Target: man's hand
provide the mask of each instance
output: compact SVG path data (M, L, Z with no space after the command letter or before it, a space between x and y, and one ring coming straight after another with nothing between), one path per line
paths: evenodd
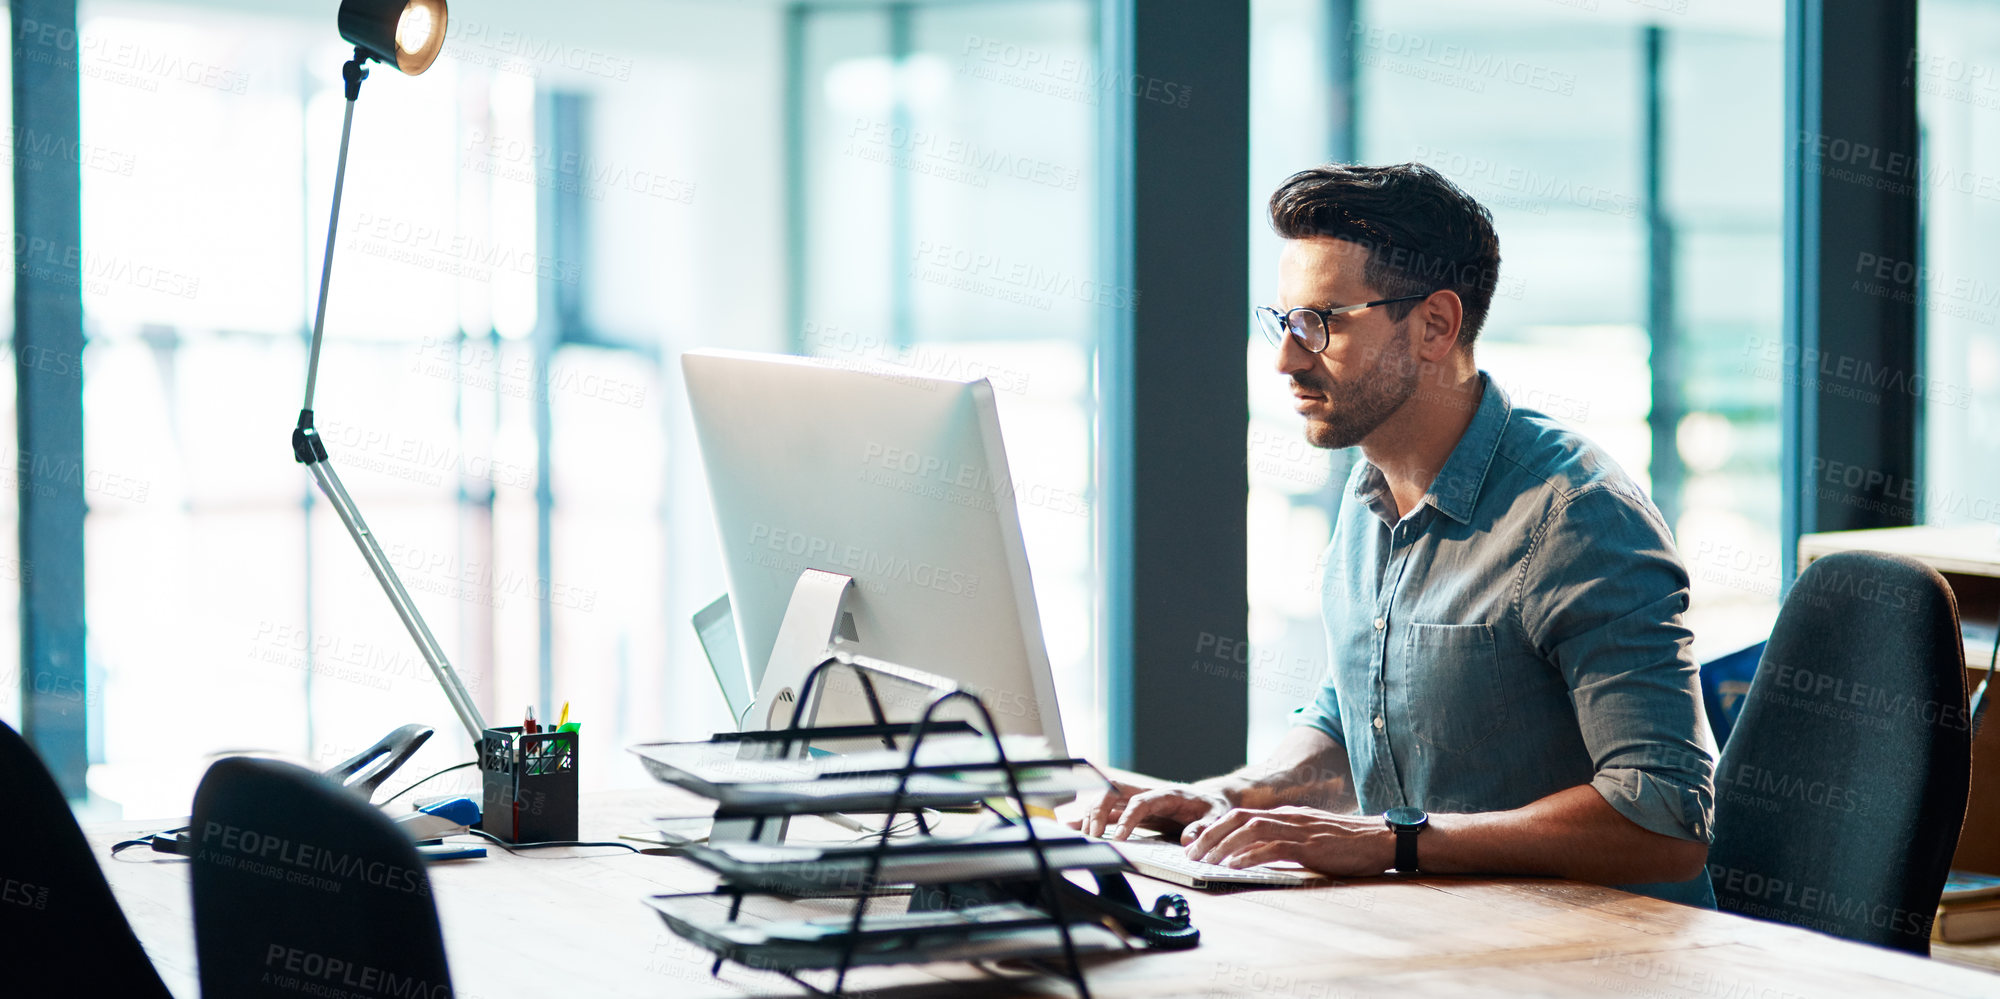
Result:
M1333 877L1378 876L1395 864L1395 838L1381 817L1337 814L1313 808L1287 806L1271 809L1233 809L1209 821L1190 826L1184 833L1188 856L1194 860L1240 869L1278 861L1291 861Z
M1091 836L1125 839L1136 829L1149 828L1171 834L1196 821L1221 815L1229 809L1228 802L1219 794L1187 785L1171 784L1151 788L1114 780L1111 789L1097 803L1068 818L1067 823Z
M1058 808L1058 818L1065 824L1092 836L1102 836L1104 828L1121 815L1126 805L1132 797L1165 785L1149 785L1111 779L1109 789L1099 798L1092 800L1081 797L1076 801Z

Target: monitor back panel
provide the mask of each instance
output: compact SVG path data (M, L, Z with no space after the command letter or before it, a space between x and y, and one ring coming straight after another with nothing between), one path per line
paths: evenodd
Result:
M1058 754L1065 749L991 386L984 380L964 382L869 370L827 361L723 351L684 354L683 367L743 649L753 676L762 674L799 573L810 568L851 576L856 581L846 604L863 654L947 676L982 696L1002 732L1044 735ZM762 676L750 726L761 725L772 692L797 678ZM915 705L888 705L893 720L914 717Z

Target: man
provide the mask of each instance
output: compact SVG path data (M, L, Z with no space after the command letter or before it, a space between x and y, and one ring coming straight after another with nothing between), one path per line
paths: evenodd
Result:
M1258 309L1314 446L1362 449L1329 545L1322 593L1331 664L1321 689L1267 761L1190 785L1119 786L1072 821L1091 833L1123 838L1142 826L1178 832L1191 858L1236 867L1288 860L1336 876L1374 875L1387 869L1549 875L1616 885L1691 904L1714 905L1704 864L1711 830L1713 755L1682 615L1690 585L1661 516L1639 487L1594 444L1539 413L1517 407L1474 363L1474 344L1488 312L1500 259L1490 213L1428 166L1330 166L1293 175L1270 198L1270 221L1283 239L1278 307Z

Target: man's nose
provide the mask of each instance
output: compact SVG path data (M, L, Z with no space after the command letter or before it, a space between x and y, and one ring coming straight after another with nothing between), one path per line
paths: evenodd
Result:
M1277 350L1276 368L1279 374L1289 374L1309 368L1312 364L1314 355L1304 347L1299 338L1287 332L1284 336L1282 344Z

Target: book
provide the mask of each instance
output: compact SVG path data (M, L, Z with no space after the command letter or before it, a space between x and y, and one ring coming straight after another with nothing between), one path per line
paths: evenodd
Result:
M1992 939L2000 936L2000 897L1990 897L1982 899L1941 904L1932 927L1932 939L1947 943L1965 943Z
M1989 898L2000 898L2000 876L1954 869L1949 872L1940 899L1940 904L1951 904Z

